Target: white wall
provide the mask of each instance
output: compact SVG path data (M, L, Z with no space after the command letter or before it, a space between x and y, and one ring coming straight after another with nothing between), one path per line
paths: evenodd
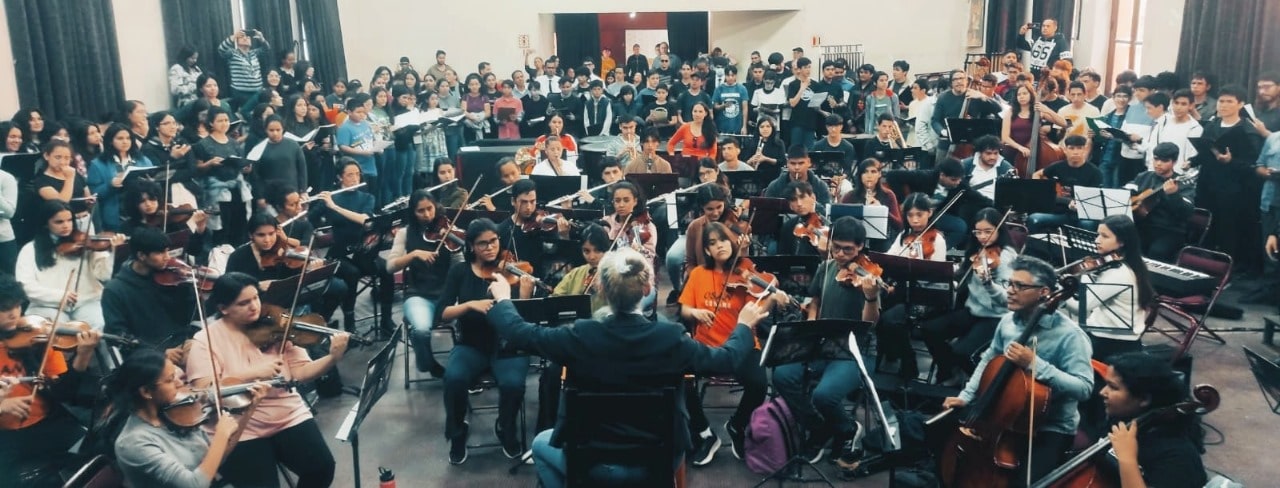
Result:
M168 91L167 70L169 57L164 36L160 0L113 0L113 9L116 23L124 90L127 98L142 101L151 112L169 108L170 102Z
M822 0L739 0L731 3L708 0L651 0L643 4L644 11L709 11L711 43L744 60L751 50L788 52L797 45L809 48L811 35L821 35L824 45L862 43L870 63L886 67L895 59L908 59L916 72L944 70L963 62L964 1L902 0L891 2L854 1L836 4ZM592 12L625 12L629 10L590 0L507 0L490 3L491 8L478 9L468 3L446 2L434 4L426 13L418 0L384 0L373 10L365 0L339 0L349 75L366 80L378 65L392 66L401 54L410 57L418 69L425 70L434 60L435 48L447 50L449 64L463 74L473 71L481 59L493 63L501 75L521 66L522 55L516 44L516 34L529 34L537 55L545 56L552 52L553 13ZM912 28L917 34L906 35L893 20L928 11L928 16L917 16ZM852 17L852 11L872 9L880 19ZM430 28L434 21L452 27L443 29ZM502 11L501 21L495 21L494 11Z
M13 56L7 22L0 22L0 119L6 119L13 114L20 108L18 91ZM0 2L0 14L5 12L4 2Z
M1185 9L1185 0L1149 0L1145 17L1145 30L1143 34L1143 53L1141 63L1137 71L1141 74L1154 74L1164 71L1173 71L1176 67L1179 50L1182 25Z

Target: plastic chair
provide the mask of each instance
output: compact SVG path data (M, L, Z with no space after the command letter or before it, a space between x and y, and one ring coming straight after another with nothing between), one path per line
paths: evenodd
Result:
M1164 295L1158 295L1148 311L1146 321L1147 329L1157 331L1178 343L1178 347L1170 361L1175 361L1185 355L1190 348L1196 337L1202 334L1221 344L1226 344L1225 340L1205 324L1210 313L1230 280L1233 259L1228 254L1192 246L1188 246L1180 250L1175 265L1207 274L1215 278L1218 282L1208 295L1196 295L1184 297L1175 297ZM1174 329L1153 327L1157 317L1163 317Z

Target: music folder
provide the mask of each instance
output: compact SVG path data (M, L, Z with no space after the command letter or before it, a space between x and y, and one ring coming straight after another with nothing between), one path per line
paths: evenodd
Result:
M996 208L1012 208L1016 211L1027 213L1053 213L1056 208L1056 185L1054 181L1050 180L1011 178L997 178L995 182Z
M153 166L146 167L131 166L125 170L122 184L122 188L127 189L134 188L138 185L140 181L160 181L165 180L172 176L173 171L163 171L162 168Z
M320 126L308 133L302 136L295 135L287 131L284 133L284 137L299 143L300 144L318 140L322 141L332 135L336 129L334 124L328 124Z
M888 239L890 231L889 226L888 207L883 205L843 204L833 204L830 209L830 218L832 222L841 217L850 216L862 222L866 231L868 239Z

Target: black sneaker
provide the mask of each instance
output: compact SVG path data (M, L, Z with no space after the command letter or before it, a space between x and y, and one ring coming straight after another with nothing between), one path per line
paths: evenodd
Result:
M739 428L734 427L731 422L726 422L724 426L725 429L728 434L731 445L731 451L735 458L742 460L745 456L744 450L745 446L744 432Z
M433 378L443 379L446 371L444 366L439 363L438 361L432 360L429 365L427 371Z
M678 304L679 297L681 291L673 289L668 294L665 301L666 305L670 306Z
M855 431L853 437L845 439L842 438L840 443L834 447L833 457L837 465L841 471L852 471L857 469L859 465L864 453L861 447L861 439L864 432L861 424L855 421Z
M703 437L699 436L694 441L695 445L691 459L694 466L699 467L709 464L722 444L719 438L712 432L710 437Z
M451 445L449 453L449 462L454 465L460 465L464 463L468 456L468 450L467 445L469 430L469 424L464 421L462 433L450 440Z
M810 433L809 439L805 443L801 455L811 464L818 463L823 458L825 449L832 439L830 434L822 432L816 431Z
M523 450L519 443L517 436L512 433L509 436L506 431L502 429L498 419L495 419L494 430L495 436L499 441L502 447L503 454L510 459L514 459L523 455Z

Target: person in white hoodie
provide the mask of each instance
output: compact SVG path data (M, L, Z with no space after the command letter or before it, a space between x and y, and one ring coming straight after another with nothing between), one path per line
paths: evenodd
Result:
M27 313L53 319L65 294L67 303L58 322L83 321L100 331L105 324L101 304L103 285L112 276L114 249L124 242L124 234L117 234L96 243L106 245L107 251L82 250L66 255L58 251L59 244L70 240L78 230L69 205L61 201L52 200L41 203L36 212L36 221L44 225L20 251L16 263L15 276L25 289L30 301ZM73 286L71 293L65 293L69 278Z

